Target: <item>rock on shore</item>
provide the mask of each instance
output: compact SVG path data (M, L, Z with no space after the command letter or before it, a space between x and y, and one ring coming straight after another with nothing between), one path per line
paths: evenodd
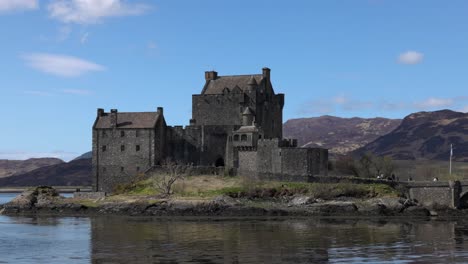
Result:
M50 187L38 187L24 192L7 204L3 205L2 214L13 215L44 214L67 215L105 215L109 214L141 216L205 216L226 217L271 216L384 216L425 217L431 215L429 210L411 201L401 198L373 198L365 200L360 200L353 198L343 198L339 200L329 201L322 200L307 196L301 196L278 199L256 199L234 198L227 196L219 196L209 200L194 200L160 199L153 197L134 197L120 200L110 199L89 200L65 198L60 196L56 190ZM448 209L442 213L449 214L453 212Z

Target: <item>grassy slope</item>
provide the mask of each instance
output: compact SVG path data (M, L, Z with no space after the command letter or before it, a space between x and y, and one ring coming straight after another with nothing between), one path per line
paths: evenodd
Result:
M238 177L211 176L197 176L189 177L184 180L175 183L173 189L174 193L173 197L180 199L209 199L219 195L228 195L232 197L265 198L288 196L299 194L309 195L316 198L329 199L340 197L353 197L358 198L381 197L396 197L400 193L386 184L361 184L339 183L335 184L323 183L306 183L276 182L272 181L266 182L258 182ZM151 180L144 180L128 186L120 190L120 193L111 199L117 199L126 197L151 196L159 194L154 188Z

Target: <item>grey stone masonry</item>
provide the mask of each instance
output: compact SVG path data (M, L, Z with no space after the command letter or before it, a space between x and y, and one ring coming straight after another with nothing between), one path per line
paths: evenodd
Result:
M98 192L112 192L121 185L128 184L142 176L149 170L160 165L167 160L202 167L224 168L226 173L231 174L236 172L257 177L266 175L295 175L302 179L315 175L327 175L328 150L321 149L297 148L297 140L283 140L282 133L284 94L275 94L271 80L271 69L263 68L261 74L220 76L214 71L205 72L205 84L200 94L192 94L192 116L188 126L167 126L164 117L163 108L158 107L156 112L119 112L116 108L106 112L102 109L98 109L92 132L93 160L93 191Z

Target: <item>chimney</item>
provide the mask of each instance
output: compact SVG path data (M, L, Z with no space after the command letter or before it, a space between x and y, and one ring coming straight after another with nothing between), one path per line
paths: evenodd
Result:
M211 80L215 80L218 76L218 73L215 71L206 71L205 74L205 80L207 81Z
M163 108L164 107L157 107L157 113L160 113L158 114L163 115L163 111L164 113Z
M270 79L270 72L271 70L269 68L265 67L262 69L262 73L263 77L267 78L265 79Z
M98 108L97 111L97 117L100 117L104 115L104 109L100 108Z
M110 119L111 123L111 127L113 128L117 127L117 113L118 113L117 109L111 109Z

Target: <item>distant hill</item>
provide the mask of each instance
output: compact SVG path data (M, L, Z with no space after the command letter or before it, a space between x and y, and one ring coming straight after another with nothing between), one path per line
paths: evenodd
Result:
M468 161L468 114L446 110L442 110L431 112L420 112L409 115L403 119L402 123L393 131L381 137L354 152L360 154L369 151L379 155L387 155L391 156L395 159L404 160L425 159L434 160L448 160L449 156L450 144L454 144L454 160L461 161Z
M390 132L394 129L401 123L401 119L373 118L368 119L353 117L355 118L342 118L327 115L319 117L294 119L288 120L283 126L283 136L287 138L294 138L298 139L298 145L312 147L321 147L328 148L331 154L345 154L356 149L361 147Z
M92 151L88 151L90 152L87 152L81 155L74 159L74 160L85 159L91 159L92 157Z
M0 178L12 176L12 175L25 173L43 167L47 166L61 164L65 162L61 159L55 158L33 158L26 160L0 160Z
M91 159L79 159L66 163L62 163L39 168L28 172L0 179L0 187L30 186L48 185L49 186L87 186L91 185L91 178L92 170Z

